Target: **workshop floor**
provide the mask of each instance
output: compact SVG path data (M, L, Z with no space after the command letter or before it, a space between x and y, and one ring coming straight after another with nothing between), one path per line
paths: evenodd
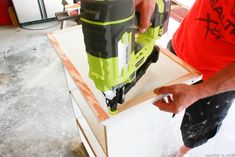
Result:
M0 157L85 157L81 146L79 135L76 124L67 89L62 66L54 50L48 41L46 33L53 30L59 30L59 24L50 29L39 31L34 31L10 28L4 27L0 27ZM55 25L55 23L51 23L44 25L27 26L34 29Z
M72 107L67 90L62 66L54 50L51 46L45 34L50 31L59 30L59 25L50 29L38 31L23 30L18 28L16 29L4 27L0 27L0 157L85 157L87 156L81 146L78 132L73 113ZM234 104L220 131L217 136L206 144L197 148L190 153L190 157L211 157L213 156L220 157L224 156L229 157L235 156L235 125L233 125L235 121L235 104ZM181 114L172 119L171 133L167 141L162 141L167 144L164 148L162 157L170 157L182 143L179 128L182 114ZM50 23L45 25L38 25L32 26L29 28L47 27L55 23Z

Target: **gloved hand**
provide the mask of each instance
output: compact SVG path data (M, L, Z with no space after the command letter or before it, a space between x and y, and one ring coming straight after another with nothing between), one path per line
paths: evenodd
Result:
M140 12L140 22L139 31L142 33L144 33L149 26L151 26L151 24L150 20L155 8L155 0L135 0L136 11Z

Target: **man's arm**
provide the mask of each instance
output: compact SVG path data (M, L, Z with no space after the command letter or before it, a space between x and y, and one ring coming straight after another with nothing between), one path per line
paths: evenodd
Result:
M234 62L230 64L222 70L216 74L212 77L205 81L204 82L204 83L197 85L199 86L198 88L204 89L205 92L201 95L202 98L205 97L209 96L223 92L231 90L235 90L235 62Z
M162 101L158 101L153 104L160 108L159 109L167 112L178 113L192 104L196 101L203 98L211 96L217 94L232 90L235 90L235 62L233 62L223 69L207 80L199 84L190 86L190 85L181 84L163 87L159 88L160 89L155 89L155 93L158 94L172 94L173 96L173 100L170 100L169 104Z

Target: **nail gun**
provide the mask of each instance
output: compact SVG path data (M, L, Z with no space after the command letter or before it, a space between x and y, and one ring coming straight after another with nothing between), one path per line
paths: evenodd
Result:
M135 12L134 0L81 0L81 16L82 26L90 71L89 72L89 76L94 82L97 88L102 91L106 98L106 102L111 112L115 113L117 108L118 103L123 103L125 99L125 95L136 83L144 74L151 63L155 63L158 59L159 48L155 46L155 41L166 32L168 24L171 2L170 0L156 0L156 6L151 21L152 24L145 33L138 33L136 28L138 25L139 13Z

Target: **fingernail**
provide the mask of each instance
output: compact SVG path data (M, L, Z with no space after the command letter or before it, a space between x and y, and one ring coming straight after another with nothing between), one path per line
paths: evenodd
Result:
M163 101L166 103L170 103L169 102L167 95L166 97L163 97Z
M145 33L146 32L146 28L140 28L140 30L138 30L142 33Z
M158 91L158 89L154 89L154 93L157 94L158 94L159 89Z

